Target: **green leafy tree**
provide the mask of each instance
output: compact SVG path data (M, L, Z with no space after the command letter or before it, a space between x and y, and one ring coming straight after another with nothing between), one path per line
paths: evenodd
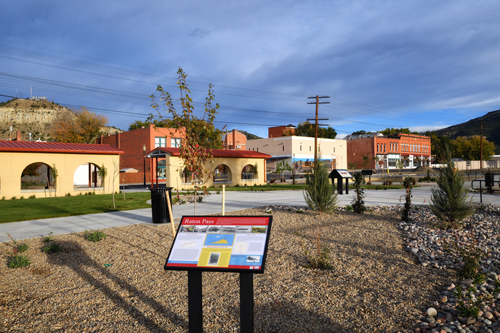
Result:
M322 212L329 212L335 209L338 202L336 193L334 193L334 189L329 180L327 171L324 165L321 164L319 156L318 158L318 163L315 164L313 168L313 177L307 176L307 185L304 194L305 201L312 210Z
M358 131L352 132L351 135L359 135L367 134L371 133L364 130L360 130Z
M457 158L461 158L465 160L481 160L481 137L478 135L474 135L471 139L467 139L462 137L458 137L450 143L453 150L453 157ZM494 143L487 140L483 136L482 156L483 160L490 160L492 155L494 155L495 147Z
M294 132L295 136L314 137L315 137L315 125L310 123L307 121L301 123L296 127ZM335 139L336 137L337 133L332 127L324 128L318 127L318 138L324 138Z
M440 169L440 173L437 182L437 187L433 187L431 190L431 202L430 209L443 223L443 227L448 228L456 229L461 227L460 222L472 213L471 203L467 201L467 192L464 186L464 180L461 174L457 172L452 161L448 161L445 167Z
M420 134L417 132L412 132L408 129L410 128L387 128L379 133L383 134L384 136L388 136L402 134Z
M159 84L156 91L161 94L160 100L164 103L167 113L171 115L174 128L184 128L184 135L182 144L179 148L180 152L180 157L183 161L184 166L189 174L193 175L193 185L198 184L204 184L212 174L213 163L213 157L211 150L213 142L214 128L213 124L219 108L219 104L212 105L215 98L213 91L213 85L209 83L208 95L205 99L205 111L201 123L200 119L194 116L194 107L193 102L190 96L191 92L186 81L187 75L180 66L177 72L178 76L177 84L181 95L180 100L182 111L178 113L174 106L171 95L163 89ZM155 96L151 95L152 101L151 105L159 114L162 119L158 103L155 102ZM196 214L196 197L194 208ZM219 140L221 141L222 135Z
M352 202L351 201L351 206L352 206L355 213L362 214L366 209L363 198L365 197L364 190L361 186L362 185L364 181L363 177L361 173L357 173L359 174L354 174L354 185L355 195Z
M444 163L446 162L447 154L447 147L451 146L451 139L445 136L441 136L437 134L435 133L437 132L431 132L427 131L425 135L430 137L431 139L431 150L432 154L436 156L436 160L440 163Z

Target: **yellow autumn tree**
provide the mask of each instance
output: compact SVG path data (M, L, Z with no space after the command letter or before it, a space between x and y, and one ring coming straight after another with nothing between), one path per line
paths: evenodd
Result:
M58 142L87 143L93 143L100 134L101 132L101 128L107 124L108 120L107 116L98 115L81 106L81 110L61 113L56 120L51 126L51 135L54 140Z

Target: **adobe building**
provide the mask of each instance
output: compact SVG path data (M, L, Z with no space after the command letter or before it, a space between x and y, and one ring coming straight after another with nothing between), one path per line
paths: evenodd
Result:
M351 165L355 164L357 169L398 169L400 165L403 168L416 168L422 166L430 166L431 162L431 138L426 136L411 134L400 134L392 136L384 136L379 133L370 133L354 136L350 135L346 137L347 145L347 163Z
M294 135L296 126L289 124L289 125L270 127L268 129L268 138L280 137Z
M126 184L141 183L150 181L151 175L151 167L145 159L145 154L157 147L178 147L182 144L182 140L185 132L181 129L173 129L157 127L150 125L140 129L128 131L107 136L102 136L96 140L96 143L110 145L125 151L120 157L120 169L125 171L120 176L120 182ZM161 174L161 181L164 182L165 176ZM154 165L152 170L156 170L156 165Z
M314 137L290 136L280 136L263 139L247 140L247 148L249 151L262 152L272 156L267 161L267 169L274 170L277 162L283 161L294 167L297 172L307 171L313 166L314 158ZM347 169L347 144L345 140L318 138L318 158L328 163L330 170L335 169Z
M211 175L207 182L201 184L208 187L213 185L244 186L262 185L266 184L266 160L271 157L266 154L252 151L238 150L210 149L214 163L206 166L211 169ZM180 152L179 148L168 148L158 147L147 153L146 156L149 161L151 171L156 164L159 167L157 173L163 175L163 181L167 187L172 187L175 189L192 189L196 185L196 176L189 175L185 169L183 161L180 157ZM153 186L158 186L159 178L153 174L149 180Z
M226 134L224 139L223 142L223 149L234 150L246 150L246 145L247 139L246 135L243 134L239 132L235 129L234 128L231 132Z
M69 194L75 196L89 191L98 194L111 193L119 191L119 183L117 178L113 184L113 173L119 169L119 156L124 152L117 148L107 145L20 141L0 141L0 193L0 197L7 199L18 198L62 196ZM103 165L107 170L107 176L104 180L99 177L98 171Z

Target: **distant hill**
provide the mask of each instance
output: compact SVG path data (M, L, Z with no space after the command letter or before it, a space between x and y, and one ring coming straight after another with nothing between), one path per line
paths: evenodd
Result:
M22 135L22 140L28 141L29 137L29 133L32 133L32 140L51 141L50 132L50 126L62 113L71 112L71 110L56 103L43 99L13 99L6 102L0 102L0 140L8 140L12 134L12 139L16 139L16 132L20 131ZM122 130L112 127L103 127L102 130L104 134L108 133L113 134ZM13 132L10 134L10 126L12 126Z
M247 132L242 130L239 130L237 131L245 135L246 135L248 141L249 140L258 139L262 139L262 138L258 136Z
M438 134L454 139L459 136L469 138L475 135L481 135L481 119L483 122L483 136L489 141L495 143L495 154L500 154L500 110L495 111L492 111L481 117L472 119L466 122L435 131Z

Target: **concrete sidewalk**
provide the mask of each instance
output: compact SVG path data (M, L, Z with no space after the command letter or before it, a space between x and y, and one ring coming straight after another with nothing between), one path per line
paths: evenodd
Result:
M92 214L86 215L7 223L0 224L0 242L4 242L9 240L7 233L17 240L45 236L52 231L54 235L129 225L139 223L152 224L151 209L142 209L109 213ZM296 206L306 206L302 191L254 192L232 191L226 193L226 214L230 215L230 211L273 205ZM382 205L396 205L404 203L405 189L397 190L366 190L365 204L369 206ZM221 212L222 194L212 194L205 198L202 202L197 204L197 215L207 215ZM417 205L428 205L431 197L430 186L424 186L413 189L412 204ZM193 204L173 206L174 219L178 221L183 215L194 215L194 208ZM339 206L349 205L353 199L353 190L349 194L339 195ZM500 196L483 195L483 203L488 204L500 205ZM473 196L473 202L479 202L479 193Z

